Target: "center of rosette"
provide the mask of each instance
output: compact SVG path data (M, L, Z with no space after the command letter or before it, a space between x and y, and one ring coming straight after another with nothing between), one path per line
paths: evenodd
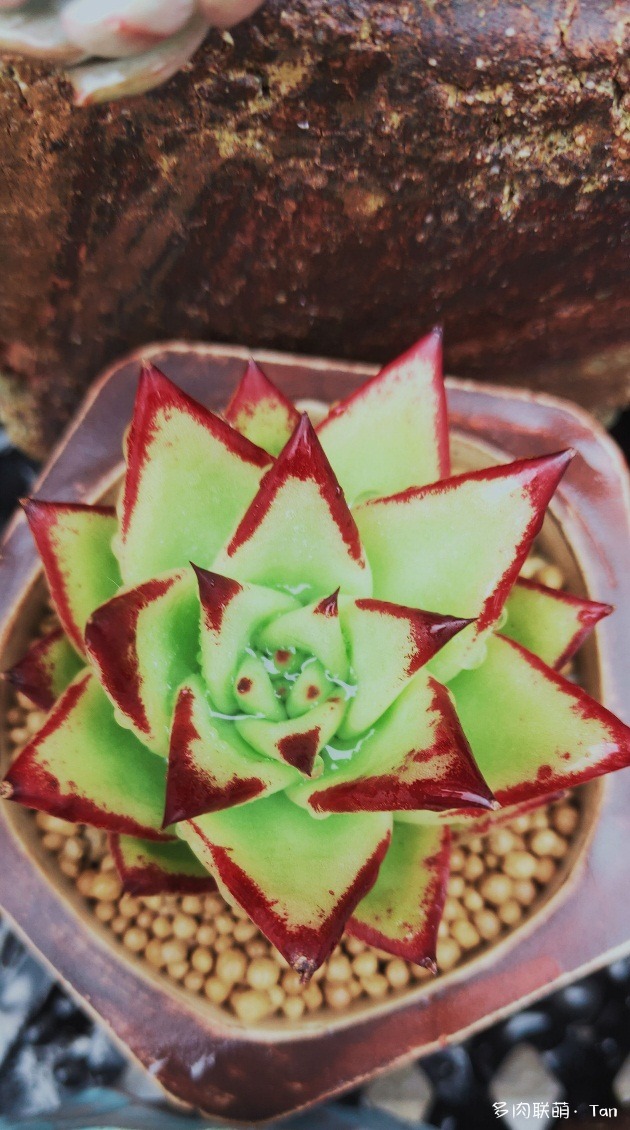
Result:
M239 707L244 713L277 721L301 717L328 700L333 693L345 692L344 697L350 697L353 688L346 684L341 688L339 677L329 671L317 656L293 646L280 647L272 649L252 647L247 647L234 676L234 692Z

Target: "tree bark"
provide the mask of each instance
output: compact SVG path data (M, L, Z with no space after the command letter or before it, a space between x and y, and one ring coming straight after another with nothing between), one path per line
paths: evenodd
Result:
M36 65L12 58L0 68L0 414L26 451L45 453L97 371L121 352L154 339L185 338L225 341L373 361L391 358L437 321L444 322L448 370L560 392L602 412L628 401L630 385L630 293L628 268L630 121L628 51L630 5L612 0L487 0L481 5L465 0L339 0L270 0L261 13L226 36L215 31L189 66L168 85L143 97L103 107L75 108L64 80Z

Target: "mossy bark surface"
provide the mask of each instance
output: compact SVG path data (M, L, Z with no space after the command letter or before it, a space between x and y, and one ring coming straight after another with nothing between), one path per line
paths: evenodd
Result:
M258 16L226 37L214 32L190 65L164 88L124 104L76 109L66 82L37 65L10 59L0 65L0 414L23 447L37 455L48 449L96 372L123 351L152 340L178 337L211 339L376 361L392 357L438 320L445 323L448 370L561 392L602 411L627 401L630 382L628 263L630 122L627 7L611 0L532 0L528 3L491 0L480 8L466 0L398 2L296 0L288 5L270 0Z

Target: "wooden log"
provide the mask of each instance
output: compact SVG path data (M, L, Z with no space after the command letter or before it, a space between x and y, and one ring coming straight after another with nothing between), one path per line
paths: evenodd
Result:
M193 61L170 83L147 96L107 106L75 108L68 84L39 65L11 58L0 67L0 415L27 451L46 452L96 371L121 352L154 339L185 336L375 361L393 356L438 320L444 322L449 371L560 392L602 412L629 400L630 362L628 255L630 124L628 5L609 0L411 0L269 1L257 17L224 36L215 31Z

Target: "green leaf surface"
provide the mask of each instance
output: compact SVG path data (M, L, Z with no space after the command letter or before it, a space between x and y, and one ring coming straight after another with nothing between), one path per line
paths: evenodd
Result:
M185 842L178 840L167 842L157 842L124 835L110 834L109 845L117 870L126 891L136 896L151 896L161 894L204 894L216 890L216 882Z
M210 815L182 824L181 831L194 851L213 874L228 898L240 905L303 978L307 979L332 951L354 909L374 883L390 839L391 815L380 813L334 816L318 822L279 793L249 806Z
M225 418L230 425L251 441L274 456L278 455L292 434L299 421L299 413L292 403L281 393L254 361L250 360L246 370L225 412Z
M118 526L113 508L39 501L30 499L23 506L42 561L50 593L61 624L79 654L85 654L83 633L87 620L94 609L114 595L121 583L120 572L112 550L112 542Z
M307 600L323 597L338 588L350 594L370 595L371 581L355 523L307 415L303 417L294 434L262 481L259 492L229 542L217 557L214 569L238 580L282 588Z
M342 605L341 623L349 645L353 681L356 685L356 692L350 703L340 734L345 739L356 737L365 732L376 722L408 684L418 670L429 660L458 632L469 622L377 600L361 599L356 601L345 600Z
M438 929L446 896L450 867L450 836L447 828L423 827L395 823L391 842L375 884L358 906L348 925L348 932L366 943L437 972L435 961Z
M519 579L511 591L506 605L507 619L501 630L502 634L516 641L543 660L549 666L560 669L570 660L598 622L613 611L610 605L588 600L549 588L529 580Z
M161 839L165 789L165 772L163 763L137 741L132 733L116 724L112 706L92 672L81 672L57 702L42 728L23 749L10 768L5 780L12 788L12 800L70 821L153 839Z
M315 659L306 662L303 669L292 684L286 699L286 705L287 713L290 718L297 718L311 711L323 702L335 692L339 693L339 687L328 677L324 665Z
M196 676L181 688L174 713L166 794L165 822L169 824L232 806L241 805L284 788L299 779L298 771L285 764L259 756L241 737L233 722L216 715L206 700L202 681Z
M207 569L257 491L260 478L272 459L223 421L181 391L153 366L146 366L141 375L132 422L126 445L127 469L119 508L120 532L116 547L124 583L131 585L187 565L192 560Z
M350 504L362 498L388 495L411 486L421 486L449 475L449 448L446 403L442 378L441 332L435 330L387 367L350 397L334 407L318 427L318 435Z
M487 659L478 669L461 673L451 686L460 720L481 771L502 805L513 804L582 783L592 778L630 764L630 729L576 685L565 679L515 642L493 635L488 644Z
M262 659L253 653L246 654L237 671L234 680L234 689L239 710L250 715L263 716L270 720L279 721L286 719L287 711L276 693L269 673Z
M464 666L471 665L484 655L479 650L480 641L497 622L510 590L541 524L549 501L571 457L571 453L526 460L458 476L435 485L357 506L355 515L373 573L374 597L475 621L440 651L430 664L432 672L444 683Z
M302 773L310 776L321 767L317 756L322 748L329 742L339 726L345 710L345 701L341 695L336 694L300 717L290 718L285 721L275 722L251 717L237 720L235 726L240 736L262 755L295 767Z
M22 659L4 674L4 678L19 692L24 694L37 708L48 711L84 665L61 628L56 629L32 645Z
M286 613L272 620L257 634L256 641L258 647L273 652L293 649L317 658L334 677L344 681L348 674L348 658L339 620L337 594Z
M289 791L291 799L315 813L375 811L395 811L401 809L453 809L465 804L488 808L493 799L473 760L468 744L459 724L448 691L424 671L420 671L374 728L350 749L335 739L324 752L325 772L317 780L298 784Z
M234 679L239 665L257 630L271 618L299 607L298 601L288 594L260 586L241 584L225 576L196 568L202 612L201 625L201 668L213 703L217 710L230 714L241 710L234 688Z
M173 708L179 686L198 666L199 644L199 603L196 579L191 568L167 574L122 591L95 611L88 622L85 637L89 656L98 673L102 685L116 708L118 721L132 730L143 744L161 756L168 757L170 728Z

